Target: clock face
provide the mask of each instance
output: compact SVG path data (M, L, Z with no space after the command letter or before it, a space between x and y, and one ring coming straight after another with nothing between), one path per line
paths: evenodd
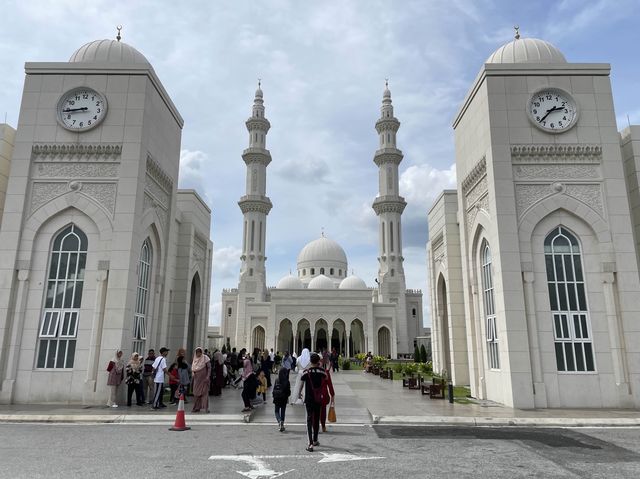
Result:
M105 97L101 94L90 88L80 87L69 91L62 96L58 102L57 109L57 115L59 123L66 129L74 131L84 131L92 128L96 126L103 120L106 115L107 109L107 103Z
M567 93L561 90L554 88L545 88L534 93L528 103L528 114L531 121L539 128L547 132L565 132L577 123L577 108L575 100Z

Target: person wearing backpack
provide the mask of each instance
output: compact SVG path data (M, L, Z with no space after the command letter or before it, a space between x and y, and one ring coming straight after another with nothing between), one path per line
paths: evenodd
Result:
M288 399L291 394L291 388L289 378L289 368L283 367L279 370L278 377L274 383L272 391L273 402L275 406L275 416L278 423L280 433L285 431L284 423L285 421L285 416Z
M320 356L316 353L310 354L310 364L308 368L304 370L301 379L305 387L305 397L304 401L306 409L308 444L306 451L313 452L315 446L319 446L318 437L321 413L326 393L326 385L327 377L325 371L320 365ZM301 392L298 397L302 398Z

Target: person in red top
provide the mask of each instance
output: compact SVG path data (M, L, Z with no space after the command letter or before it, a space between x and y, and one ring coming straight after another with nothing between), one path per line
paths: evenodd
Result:
M326 381L324 382L324 386L325 390L321 410L320 420L322 428L322 433L327 432L326 426L327 410L327 406L334 402L335 393L332 382L330 371L331 366L331 362L329 358L325 359L327 360L323 360L323 366L325 370L326 376Z
M327 376L325 371L320 364L320 356L316 353L310 354L310 363L309 368L305 369L301 377L301 381L305 387L305 394L304 401L306 409L306 416L308 439L307 451L313 452L315 446L319 446L318 437L321 412L326 394L326 384ZM300 391L299 395L302 400L302 394Z
M177 363L172 363L169 368L168 372L170 391L170 404L177 404L176 396L176 392L179 386L180 382L179 372L178 370Z

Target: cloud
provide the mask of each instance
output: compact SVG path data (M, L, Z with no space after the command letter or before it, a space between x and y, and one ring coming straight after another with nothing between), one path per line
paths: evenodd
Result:
M221 315L222 301L215 301L210 303L209 310L209 318L208 325L220 325L221 321Z
M213 255L213 273L217 279L224 279L237 278L239 274L241 262L240 257L242 253L241 249L233 246L226 246L228 247L216 248L214 246L212 257Z
M274 172L286 181L295 182L304 182L325 183L330 173L330 168L326 161L316 157L310 156L305 159L295 159L287 160L280 165Z
M206 172L209 171L212 164L207 154L201 151L191 151L183 148L180 153L180 165L178 187L182 189L195 189L205 200L209 205L211 202L211 198L209 194L207 186L205 182L206 178Z

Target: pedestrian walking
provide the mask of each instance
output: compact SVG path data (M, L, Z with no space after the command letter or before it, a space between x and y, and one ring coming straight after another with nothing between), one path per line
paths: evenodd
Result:
M314 447L320 445L318 437L322 406L324 402L324 397L326 389L326 372L320 365L320 356L316 353L310 354L310 365L303 373L301 379L305 387L305 397L304 401L306 410L306 415L308 442L307 451L312 452Z
M263 402L266 402L266 393L268 388L267 383L267 382L264 370L260 370L259 374L258 375L258 381L256 393L258 396L262 395Z
M283 367L279 370L278 377L274 383L272 392L273 402L275 406L275 416L278 423L280 432L284 432L285 430L284 424L287 404L289 397L291 394L291 387L289 377L290 369Z
M212 374L213 378L212 385L212 392L213 396L219 396L221 395L225 380L224 375L224 358L222 352L218 350L216 350L213 355L213 363Z
M203 410L207 413L209 413L209 397L208 399L210 377L211 373L211 362L208 356L204 355L202 347L196 347L191 367L193 375L193 388L194 402L192 411L194 414Z
M186 396L188 392L190 386L191 380L191 369L189 364L185 361L184 356L179 356L177 359L178 372L179 380L179 395L185 395L185 403L187 403Z
M125 369L126 378L125 382L127 385L127 405L129 408L132 404L132 399L133 393L135 390L136 398L136 404L140 406L144 405L143 386L143 380L142 376L143 368L143 364L138 353L134 351Z
M170 349L163 347L159 349L160 355L155 360L153 364L154 382L155 387L154 392L152 405L152 409L156 410L167 407L163 400L164 384L165 374L168 368L167 367L166 357Z
M247 355L243 363L242 379L243 381L243 390L241 394L244 405L242 412L247 412L254 408L251 404L251 400L255 398L257 387L257 380L250 356Z
M324 388L323 403L322 403L320 420L322 431L323 433L327 432L326 426L327 412L327 406L334 404L335 393L334 388L332 382L330 370L331 366L331 361L327 360L323 365L326 375L326 380L324 383Z
M290 371L292 369L293 365L293 359L289 352L290 351L285 351L284 357L282 361L282 366Z
M333 372L338 372L339 370L339 355L335 348L332 348L330 359Z
M124 360L122 359L123 353L119 348L115 353L114 356L107 366L108 375L107 384L110 389L110 393L107 405L109 407L116 408L118 407L117 400L119 389L124 377Z
M269 351L265 349L262 356L261 371L264 372L264 376L267 384L267 388L270 388L272 386L271 381L271 371L273 366L273 362L270 355Z
M149 349L148 354L143 363L144 368L143 373L143 384L142 388L143 392L143 402L146 398L147 403L152 405L155 390L153 369L153 365L156 358L154 349Z
M296 368L298 373L293 393L291 397L292 404L303 404L302 396L303 392L303 384L301 381L302 374L305 369L309 366L310 362L310 352L308 348L304 348L296 361Z
M169 381L170 393L170 399L169 404L177 404L178 402L176 398L176 393L179 387L180 381L179 373L177 363L175 362L169 366L167 373Z

